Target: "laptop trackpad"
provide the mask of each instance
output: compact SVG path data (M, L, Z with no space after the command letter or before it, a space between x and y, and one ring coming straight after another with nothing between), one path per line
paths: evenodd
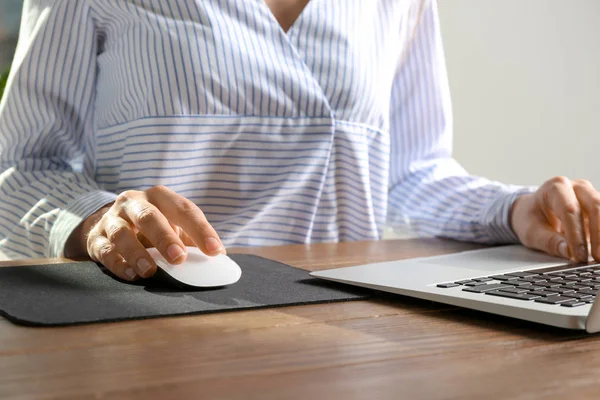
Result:
M529 267L530 268L558 265L567 263L567 261L538 252L531 250L519 245L512 245L472 251L468 251L449 255L430 257L414 261L422 263L485 271L499 271Z

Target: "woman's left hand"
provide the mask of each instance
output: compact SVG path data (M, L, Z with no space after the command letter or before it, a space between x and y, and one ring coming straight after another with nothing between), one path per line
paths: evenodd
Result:
M511 223L514 230L520 240L525 246L546 252L552 255L569 259L580 262L588 261L588 243L591 244L591 253L595 260L600 261L600 194L589 181L582 180L572 181L564 177L555 177L544 183L535 193L522 195L514 202L511 212Z

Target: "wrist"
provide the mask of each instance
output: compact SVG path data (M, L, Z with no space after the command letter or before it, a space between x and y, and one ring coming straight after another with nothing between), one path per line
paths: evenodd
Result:
M519 219L522 218L522 214L520 211L533 196L533 193L525 193L520 195L514 200L510 210L509 218L509 222L510 228L518 238L518 233Z
M65 245L64 252L65 257L75 257L88 256L87 249L87 238L91 230L108 210L112 207L112 203L104 206L84 219L81 223L70 235Z

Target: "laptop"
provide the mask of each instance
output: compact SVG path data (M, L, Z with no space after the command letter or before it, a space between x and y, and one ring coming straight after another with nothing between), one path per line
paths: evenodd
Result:
M600 331L600 306L596 300L596 294L600 288L600 263L593 262L574 264L531 250L519 245L510 245L439 256L371 264L312 272L312 276L328 280L482 311L568 329L583 330L592 333Z

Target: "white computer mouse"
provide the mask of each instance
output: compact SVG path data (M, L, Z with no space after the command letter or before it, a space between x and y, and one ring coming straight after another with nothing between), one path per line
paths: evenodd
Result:
M218 287L234 284L240 279L242 272L237 263L227 256L222 254L215 256L207 256L199 249L195 247L187 247L188 255L186 261L180 264L170 264L160 253L155 247L146 249L156 262L157 266L172 278L185 285L204 288Z

